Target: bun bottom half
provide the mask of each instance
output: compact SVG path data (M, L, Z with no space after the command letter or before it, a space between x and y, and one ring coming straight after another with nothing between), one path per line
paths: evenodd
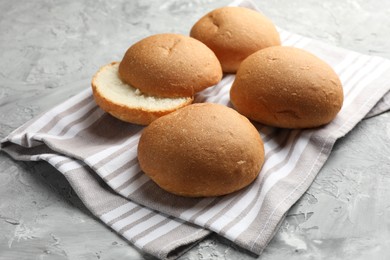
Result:
M142 125L147 125L162 116L168 114L193 102L193 97L173 98L166 98L147 95L143 94L137 89L123 82L120 78L118 72L119 62L113 62L102 67L94 76L92 80L92 87L94 99L100 108L106 112L119 119L126 122Z

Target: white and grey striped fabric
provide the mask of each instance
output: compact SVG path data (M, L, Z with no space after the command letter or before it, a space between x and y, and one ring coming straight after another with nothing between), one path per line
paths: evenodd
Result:
M377 57L364 55L338 48L288 32L280 30L283 45L294 46L308 50L324 60L333 67L340 77L343 84L345 97L343 108L335 119L329 124L321 128L302 130L277 129L254 123L262 136L265 146L265 163L256 181L247 188L228 196L195 199L175 196L160 189L140 170L137 160L137 144L143 127L122 122L105 113L95 105L89 85L84 91L17 129L1 142L1 148L17 160L45 160L63 173L86 206L107 225L141 249L160 258L167 258L172 250L180 246L195 242L211 232L215 232L259 255L271 239L287 211L302 195L308 188L327 159L336 140L346 134L361 120L367 115L373 116L389 109L390 85L390 61ZM196 96L195 102L212 102L231 106L229 99L229 90L235 75L227 75L217 86L207 89ZM236 4L256 9L249 1L241 1Z

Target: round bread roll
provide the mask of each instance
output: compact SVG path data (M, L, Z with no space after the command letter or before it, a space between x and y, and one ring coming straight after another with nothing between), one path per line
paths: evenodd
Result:
M151 95L162 97L191 97L197 92L216 84L222 79L222 68L215 54L205 45L199 41L187 36L176 34L157 34L143 39L130 47L125 54L119 66L119 74L122 80L128 84L133 86L142 92Z
M92 80L92 85L93 95L96 102L102 109L120 120L142 125L146 125L150 123L154 120L160 117L192 103L194 97L172 98L164 98L146 95L141 93L139 90L123 82L119 77L118 70L119 62L114 62L102 67L95 75Z
M261 49L271 46L280 45L280 37L274 25L270 20L260 13L250 9L242 7L223 7L214 10L207 14L194 24L190 32L190 36L195 38L206 44L216 55L221 63L224 73L235 73L243 60L251 54Z
M343 99L343 90L339 77L329 65L309 52L293 47L274 46L258 51L247 58L240 66L230 92L230 99L235 108L241 113L251 119L267 125L284 128L308 128L317 127L328 123L333 120L342 107Z
M138 158L141 169L158 185L166 191L179 195L193 197L216 196L227 194L241 189L248 185L257 177L264 162L264 149L262 140L258 132L249 120L232 109L222 105L207 103L200 103L190 105L158 119L145 128L140 139L138 147Z

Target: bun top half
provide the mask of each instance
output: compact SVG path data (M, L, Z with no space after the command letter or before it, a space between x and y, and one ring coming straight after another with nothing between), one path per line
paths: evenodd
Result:
M121 79L126 83L138 89L143 93L161 97L191 97L197 92L216 84L222 79L222 68L215 54L205 45L199 41L190 37L178 34L165 33L153 35L143 39L131 46L125 54L119 66L119 74Z

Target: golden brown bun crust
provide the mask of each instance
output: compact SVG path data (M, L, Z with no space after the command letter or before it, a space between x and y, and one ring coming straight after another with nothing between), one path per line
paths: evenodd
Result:
M205 45L197 40L187 36L176 34L158 34L146 38L136 43L129 48L125 54L119 66L119 74L123 81L148 94L163 97L191 97L197 92L216 84L222 79L222 68L215 54Z
M97 83L96 79L101 72L108 66L113 66L119 62L114 62L102 67L95 75L92 80L92 88L94 99L97 104L101 109L115 117L123 121L136 124L143 125L147 125L158 118L190 104L192 103L193 97L187 99L186 103L182 103L181 105L174 108L167 109L161 110L152 110L144 108L133 107L131 103L127 105L120 104L113 100L107 98L101 90Z
M343 101L343 90L339 77L329 65L317 57L306 51L297 48L277 46L279 47L270 47L259 51L249 57L243 62L238 71L230 92L230 99L236 109L241 113L251 119L268 125L285 128L308 128L320 126L329 123L341 109Z
M241 7L223 7L214 10L202 17L191 29L190 36L195 38L206 44L209 48L213 50L220 61L224 72L229 73L235 73L243 60L251 54L259 50L267 47L281 44L279 34L271 21L260 13L250 9Z
M264 147L259 133L249 120L232 109L222 105L207 103L193 104L158 119L145 128L140 139L138 147L138 159L142 170L163 189L174 194L193 197L214 196L227 194L238 190L248 185L257 177L264 162Z

